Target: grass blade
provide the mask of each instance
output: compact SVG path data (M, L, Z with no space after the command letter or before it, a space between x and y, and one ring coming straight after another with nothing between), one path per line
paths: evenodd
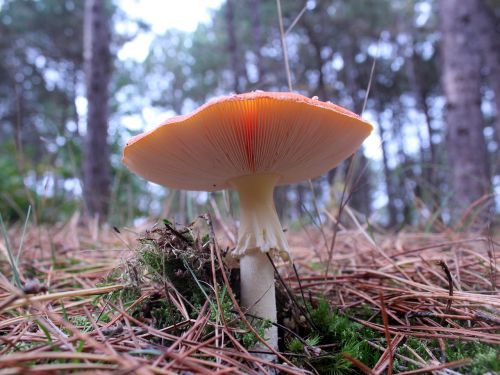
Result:
M7 231L1 214L0 212L0 225L2 230L2 234L4 238L6 248L10 264L11 264L12 271L13 277L14 282L17 287L21 288L21 282L17 266L17 264L16 260L13 255Z
M28 208L28 210L22 232L20 243L17 254L16 259L16 264L18 264L21 256L23 246L25 235L29 220L31 212L31 205L29 205Z

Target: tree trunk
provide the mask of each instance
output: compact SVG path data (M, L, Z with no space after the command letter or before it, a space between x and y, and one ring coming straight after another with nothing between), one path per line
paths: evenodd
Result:
M179 190L178 192L179 196L178 207L177 223L181 225L187 225L187 191L185 190Z
M451 170L451 189L454 193L452 201L452 213L457 214L462 212L480 197L489 192L490 188L486 147L483 132L483 118L481 110L481 97L480 93L481 71L480 43L478 29L480 0L440 0L440 9L442 41L443 75L443 84L446 100L446 144L448 160Z
M325 101L329 99L327 93L324 74L323 69L324 64L324 60L321 54L322 44L318 37L315 33L313 26L308 23L304 21L304 27L306 31L310 44L314 50L314 64L318 74L318 80L314 94L319 96L320 100Z
M428 106L426 102L426 96L416 71L414 51L407 59L407 70L410 86L415 99L416 105L418 110L423 113L425 119L425 123L428 139L428 158L424 151L425 146L419 129L418 129L420 148L420 157L423 170L423 175L427 181L432 186L434 183L434 170L437 166L436 159L436 152L434 143L431 141L435 131L432 129ZM412 52L415 50L415 45L412 40L411 45Z
M251 0L249 3L250 7L251 25L252 32L253 52L255 56L255 61L257 72L257 81L255 82L260 82L262 85L263 71L263 64L261 51L262 43L262 38L260 22L260 0Z
M368 160L364 154L362 146L356 155L356 160L352 160L355 162L353 166L354 170L352 173L352 180L349 205L358 212L367 216L371 215L371 191L370 172L368 166Z
M479 23L481 36L479 38L484 41L482 54L487 70L488 83L495 94L494 98L496 109L495 132L495 139L500 149L500 18L494 14L494 10L487 5L484 0L479 1L481 20ZM498 174L500 165L500 153L497 153L496 164L493 172Z
M287 209L288 209L287 205L288 201L287 195L288 189L288 185L286 186L277 186L274 190L273 194L276 210L281 222L285 221L285 218L287 214Z
M305 203L306 197L306 193L305 195L306 189L303 183L298 183L297 185L296 183L296 188L297 198L295 204L295 209L297 216L297 218L300 218L304 213L304 207L306 207L306 201Z
M242 83L241 81L244 75L244 65L241 63L237 41L235 25L234 4L234 0L226 0L226 22L228 43L227 48L230 59L231 69L233 76L233 91L236 93L242 93Z
M368 216L371 214L371 192L372 190L369 171L367 167L368 161L364 154L364 148L362 145L355 155L357 160L351 167L355 168L352 172L352 180L350 202L350 206L359 212ZM361 115L363 105L363 101L358 99L358 94L360 86L358 75L356 71L355 52L352 47L356 42L348 36L344 41L346 45L347 51L344 57L346 61L345 69L346 71L346 86L348 93L352 100L353 104L353 112ZM347 168L346 173L349 172Z
M381 145L383 160L383 167L384 177L386 184L386 189L388 200L388 209L389 221L388 226L392 227L397 224L398 220L398 212L396 204L397 197L394 190L395 186L392 176L393 175L389 167L389 161L387 147L387 142L384 141L385 135L385 129L380 115L377 120L379 127L379 134L382 141Z
M105 219L108 213L110 192L110 169L109 150L107 141L108 121L108 86L111 74L110 33L107 10L104 1L96 0L86 0L85 9L84 36L84 58L86 82L86 92L88 104L87 115L87 130L84 145L83 170L84 176L84 197L87 213L91 216L98 215L101 219Z

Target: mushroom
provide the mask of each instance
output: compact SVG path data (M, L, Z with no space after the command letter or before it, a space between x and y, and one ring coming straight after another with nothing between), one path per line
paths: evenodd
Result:
M350 111L329 102L323 102L294 93L257 92L221 97L202 106L190 114L172 118L153 130L136 136L129 140L124 150L123 162L133 172L149 180L171 188L204 191L214 191L231 188L237 191L240 201L240 225L237 245L233 252L234 256L240 259L241 281L241 304L251 315L276 322L276 309L274 279L274 268L266 254L277 255L286 260L290 259L289 248L277 215L273 200L273 189L278 185L290 184L315 177L329 170L351 155L371 132L372 126ZM278 347L277 328L273 326L264 332L266 340L274 348Z

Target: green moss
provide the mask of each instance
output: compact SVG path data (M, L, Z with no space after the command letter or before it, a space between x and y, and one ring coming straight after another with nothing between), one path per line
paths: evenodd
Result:
M205 234L202 238L202 245L203 245L207 244L210 240L210 238L209 234Z
M161 250L154 242L144 241L139 251L139 263L152 278L162 284L169 282L173 284L177 291L193 304L202 304L205 300L205 293L201 290L202 286L195 278L202 277L201 275L196 275L191 266L187 255L181 253L175 254L171 252Z
M213 302L210 305L210 321L216 324L220 324L223 316L225 322L231 327L236 329L233 336L246 348L252 348L258 341L257 337L249 330L247 326L240 318L233 308L233 303L228 293L225 285L221 286L217 285L221 311L215 301L215 295L209 299ZM249 321L260 337L265 337L265 333L266 329L270 328L272 324L269 320L265 320L254 319ZM213 330L212 325L207 325L204 330L204 334L210 334Z
M92 324L88 319L86 316L75 315L77 316L73 316L70 318L70 322L77 328L83 332L87 332L91 330L92 328Z
M372 339L378 337L376 333L360 324L352 321L347 316L347 314L355 314L351 311L347 311L346 313L342 314L331 309L327 301L323 299L319 301L318 306L311 311L311 318L318 330L318 334L322 335L322 342L326 342L330 343L337 342L347 342L359 340L360 338L367 339Z
M227 292L226 285L223 286L217 286L218 290L218 293L220 304L222 311L219 311L219 308L216 303L214 298L212 299L213 303L211 303L210 308L210 319L213 323L221 320L221 314L225 321L230 321L234 319L235 315L232 310L233 306L232 300Z
M252 348L257 344L258 340L256 336L250 331L248 331L246 325L243 321L239 320L239 328L243 330L247 330L245 333L237 333L235 336L243 345L246 348ZM251 322L252 326L258 334L260 336L265 338L265 331L273 325L269 320L255 320Z
M446 361L449 362L468 358L472 360L470 364L461 367L460 372L473 375L478 375L490 372L496 373L500 371L500 359L499 348L492 345L476 342L472 342L454 341L448 340L445 353ZM404 345L398 347L397 352L410 358L414 358L412 351L416 353L422 358L427 361L432 359L429 354L429 351L433 353L434 357L438 358L442 357L442 352L437 340L425 340L412 337L409 337ZM410 363L404 363L405 367L409 369L417 369L416 366ZM394 370L398 370L399 361L394 363Z
M321 337L318 335L313 335L303 340L301 340L296 337L293 338L286 343L287 350L293 353L303 353L306 345L312 347L316 346L320 343Z
M309 305L310 317L315 328L309 327L311 331L307 333L308 339L302 340L292 337L286 344L287 349L293 353L306 355L307 363L301 356L291 359L300 367L312 366L319 374L351 374L357 371L349 361L343 357L343 353L348 353L355 358L369 366L373 366L382 354L370 347L368 343L369 339L380 339L380 335L349 319L345 313L341 313L332 309L324 298L313 308ZM328 349L319 350L316 345L326 345Z
M295 337L294 337L286 343L286 346L287 350L293 353L301 353L303 352L305 347L303 342L297 338Z
M338 375L349 374L353 374L358 373L352 368L352 364L348 360L343 357L341 353L337 353L335 354L328 354L312 359L311 363L317 373L322 374Z
M153 319L153 325L157 328L164 328L170 326L175 325L183 321L184 318L179 311L176 306L168 301L158 301L157 305L152 308L150 313Z
M449 343L446 349L446 356L449 361L460 360L458 359L469 358L473 361L467 366L461 368L463 372L474 375L478 375L490 372L496 373L500 372L500 347L477 342L466 342L458 341L453 343Z

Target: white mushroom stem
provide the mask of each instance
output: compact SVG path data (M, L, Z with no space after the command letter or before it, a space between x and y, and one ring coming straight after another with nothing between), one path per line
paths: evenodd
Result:
M268 258L266 253L278 254L285 259L289 259L288 250L288 245L278 218L273 199L273 191L279 178L276 174L262 174L260 175L250 175L237 178L230 181L233 188L238 192L240 201L240 223L238 244L234 252L236 256L240 258L241 282L241 300L243 307L247 309L248 313L275 323L276 319L276 306L274 280L274 269ZM278 347L277 329L274 325L265 332L266 341L274 348Z
M270 252L280 256L287 260L289 257L288 245L275 208L273 197L273 191L280 176L273 174L259 174L257 175L249 175L230 180L231 186L238 192L240 203L240 226L239 230L238 243L234 253L235 257L241 257L251 250L258 250L264 253Z
M249 314L271 321L272 323L276 323L277 319L274 278L274 269L266 254L259 251L253 251L240 259L241 289L241 300L242 306L246 309ZM278 338L277 327L273 325L264 332L264 338L273 348L278 349ZM263 347L262 350L269 350Z

